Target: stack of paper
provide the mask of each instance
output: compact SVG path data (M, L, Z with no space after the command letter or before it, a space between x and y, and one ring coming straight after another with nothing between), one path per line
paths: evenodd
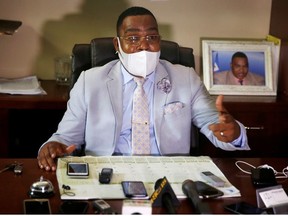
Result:
M0 93L17 94L27 95L31 95L46 94L46 92L42 89L36 76L31 76L27 77L18 79L0 79Z

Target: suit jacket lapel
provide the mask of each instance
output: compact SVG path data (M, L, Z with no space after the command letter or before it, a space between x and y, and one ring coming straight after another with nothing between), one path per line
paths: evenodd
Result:
M115 140L120 134L122 126L123 112L123 82L122 75L120 69L120 61L117 62L111 69L108 73L107 76L107 80L106 85L107 83L107 89L113 109L114 113L116 126L116 131L114 139L114 144L118 140Z

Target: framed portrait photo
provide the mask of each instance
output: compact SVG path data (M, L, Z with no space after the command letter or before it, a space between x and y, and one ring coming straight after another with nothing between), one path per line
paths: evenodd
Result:
M203 39L202 42L203 68L203 80L206 87L211 95L262 95L275 96L277 93L276 70L273 74L272 52L273 42L270 42L262 40L223 40L219 39L215 40L209 39Z

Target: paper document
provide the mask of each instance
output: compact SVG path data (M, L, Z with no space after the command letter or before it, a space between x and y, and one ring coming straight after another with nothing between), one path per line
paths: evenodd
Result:
M205 181L200 174L201 172L209 170L225 181L225 186L217 188L224 192L224 197L239 197L241 192L231 184L221 171L214 163L211 158L206 156L194 157L187 157L177 156L173 157L157 156L104 156L98 157L86 156L84 157L69 157L59 158L56 172L61 196L61 199L78 199L82 200L89 199L124 199L125 197L121 185L121 181L143 181L149 196L149 198L154 191L154 186L156 181L160 178L166 177L178 198L182 198L186 197L182 191L182 184L185 180L190 179L194 181ZM85 179L81 179L69 178L67 175L67 162L87 162L89 165L89 178ZM113 168L113 175L110 184L100 184L98 179L102 168ZM75 195L65 194L62 188L62 184L70 186L71 190Z
M15 94L31 95L46 94L46 92L42 89L36 76L31 76L27 77L18 79L0 79L0 93Z

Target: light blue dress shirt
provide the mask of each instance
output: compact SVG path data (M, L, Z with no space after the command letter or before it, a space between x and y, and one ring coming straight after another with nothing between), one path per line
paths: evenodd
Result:
M116 145L115 151L114 155L132 155L132 145L131 138L132 126L131 121L132 117L132 113L133 95L137 85L133 79L134 77L126 71L121 64L121 69L123 80L123 123L120 136L119 141ZM155 74L154 72L147 76L143 86L148 99L150 115L150 137L151 155L160 155L156 141L153 120L153 102L154 80Z

